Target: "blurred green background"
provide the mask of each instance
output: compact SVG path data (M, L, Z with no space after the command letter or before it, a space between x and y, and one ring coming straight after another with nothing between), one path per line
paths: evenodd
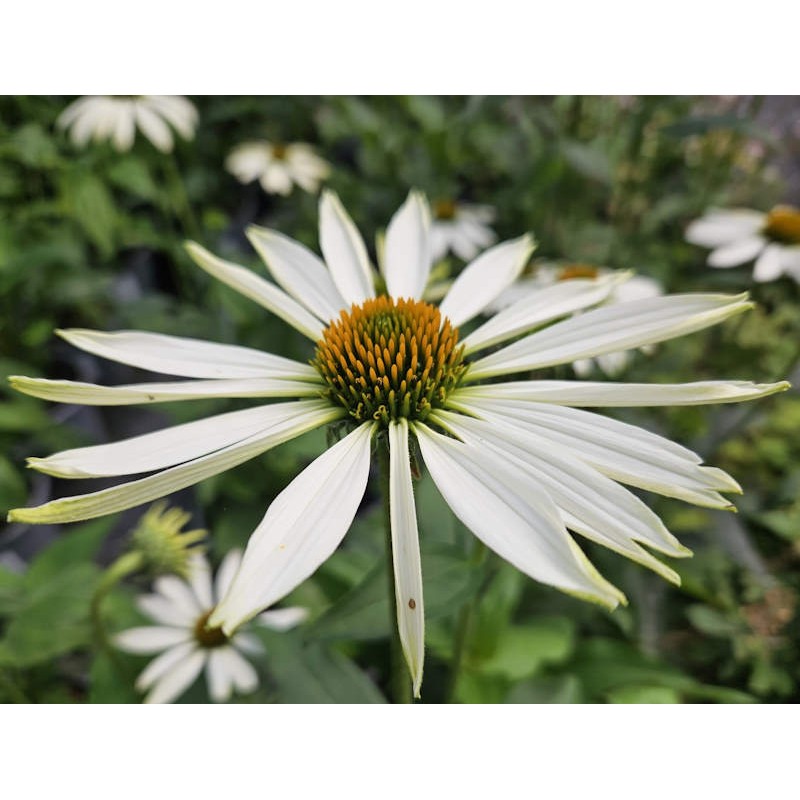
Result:
M333 168L325 184L336 190L369 243L414 186L436 199L493 205L500 240L533 230L540 245L532 261L555 260L630 269L659 281L668 292L750 290L759 308L721 325L634 355L620 379L670 382L724 378L765 381L791 378L800 360L800 287L789 278L754 285L751 265L720 271L705 266L707 252L684 242L684 227L710 207L742 206L766 211L776 203L800 201L800 102L795 98L727 97L197 97L197 135L165 155L139 134L131 151L120 153L104 142L77 149L54 123L73 97L7 97L0 99L0 375L18 374L113 384L141 381L145 373L84 354L54 336L54 328L138 329L248 345L306 360L311 356L304 338L191 265L182 243L191 237L226 259L262 269L243 232L251 222L276 228L316 249L316 197L297 188L287 197L266 194L257 182L242 186L223 166L233 146L252 139L311 143ZM696 557L671 564L683 577L681 589L604 549L585 544L593 563L629 596L630 607L609 613L534 583L493 555L473 558L473 536L456 521L425 476L417 487L428 625L424 702L794 702L800 699L796 597L800 582L800 399L794 390L756 403L718 407L614 410L612 414L676 439L734 476L744 488L736 516L650 495L645 499ZM113 660L93 648L88 608L101 569L124 551L142 508L90 523L62 526L7 525L0 530L0 700L7 702L136 702L132 679L146 661L120 653ZM382 702L387 685L389 623L379 502L369 491L355 525L337 554L287 600L311 609L312 622L287 635L263 634L269 655L258 665L263 685L244 702ZM114 440L244 405L238 401L193 401L144 409L53 405L17 394L0 384L0 509L32 504L104 486L101 481L67 482L24 470L25 457ZM209 532L209 554L216 563L229 548L243 545L274 496L325 446L325 432L311 434L171 498ZM103 613L112 632L138 622L132 600L149 582L141 576L114 590ZM460 625L468 634L462 672L455 686L450 675L453 636ZM200 681L182 701L206 701ZM442 269L455 274L464 263L451 257Z

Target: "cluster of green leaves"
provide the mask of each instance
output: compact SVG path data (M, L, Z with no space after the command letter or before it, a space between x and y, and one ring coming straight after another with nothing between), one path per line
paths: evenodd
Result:
M129 153L116 153L107 143L76 150L54 123L70 98L22 97L0 99L0 372L115 383L138 380L138 373L80 354L54 338L55 327L134 328L242 344L306 360L308 344L286 326L192 267L181 245L191 237L228 259L261 269L242 232L248 223L263 223L316 248L316 198L297 190L287 198L266 196L258 185L241 186L223 167L232 146L251 139L312 142L333 167L329 183L367 234L379 232L412 186L435 198L493 204L501 239L533 230L540 245L535 257L635 269L674 291L752 291L759 308L739 319L634 357L622 379L659 382L728 378L774 381L788 376L800 358L800 289L789 279L753 286L749 268L708 270L704 253L683 241L684 226L711 206L771 207L786 191L772 165L784 144L757 124L758 99L732 113L715 98L612 97L455 97L197 98L200 122L195 139L164 156L140 136ZM428 650L422 700L429 702L769 702L798 698L800 632L795 615L800 553L800 401L791 394L746 406L637 410L616 415L681 441L735 476L746 490L737 517L651 496L646 499L697 555L676 565L684 584L678 589L616 555L588 544L592 561L632 599L629 607L610 614L538 585L478 547L424 475L417 487L425 588ZM133 680L147 660L99 647L90 624L90 602L103 568L125 548L134 517L128 516L55 531L12 525L0 532L0 701L135 702ZM310 608L311 621L292 633L261 632L267 655L260 664L261 688L243 702L383 702L387 686L390 607L379 499L370 493L343 547L286 601ZM51 407L0 386L0 506L5 509L75 492L74 486L23 471L24 457L109 440L243 405L235 402L192 401L152 409ZM212 561L245 542L270 501L325 445L325 431L305 436L182 494L179 500L209 532ZM148 586L139 576L114 589L103 605L103 622L111 632L142 623L132 600ZM201 681L182 700L206 700ZM451 258L444 268L454 275L463 265Z

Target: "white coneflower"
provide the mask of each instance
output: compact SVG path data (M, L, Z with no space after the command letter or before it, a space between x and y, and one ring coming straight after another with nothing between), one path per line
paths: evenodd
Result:
M330 174L330 164L319 156L310 145L302 143L281 144L264 141L254 141L237 145L226 160L226 169L242 183L249 183L257 179L266 193L272 194L289 195L295 184L307 192L314 193L318 191L321 184Z
M711 267L730 268L755 260L753 279L759 282L773 281L786 273L800 284L800 209L786 205L779 205L767 213L747 209L711 210L704 217L691 223L686 230L686 238L690 243L713 249L706 261Z
M194 136L198 118L195 106L184 96L84 96L75 101L64 110L57 120L57 126L69 131L70 138L76 146L84 147L91 141L109 141L117 151L128 151L133 145L137 128L158 150L167 153L173 149L174 141L171 127L184 139L191 140Z
M468 261L476 257L481 251L494 243L497 238L491 227L495 217L495 209L487 205L475 205L459 203L449 200L441 200L433 204L433 216L430 235L431 257L434 262L441 260L448 252L452 252L461 259Z
M274 500L248 544L241 568L210 621L231 636L237 627L290 592L334 552L352 523L366 488L375 436L389 449L391 525L399 632L417 694L422 677L424 637L422 579L409 450L413 437L437 487L456 515L487 545L531 578L612 608L625 598L592 567L568 529L605 545L677 582L679 576L641 545L675 557L689 553L626 484L713 508L732 508L720 492L741 491L734 480L687 449L651 432L580 408L703 404L751 399L785 389L786 383L760 385L738 381L658 385L535 380L538 369L659 342L708 327L751 307L745 295L685 294L614 304L542 327L606 299L617 279L562 281L509 306L461 339L458 328L473 319L519 277L535 244L529 235L491 247L464 268L438 307L421 299L431 270L430 213L425 197L413 192L387 225L379 282L360 234L334 193L324 192L320 204L320 243L324 261L304 246L271 229L251 228L248 235L276 280L275 284L192 243L188 251L201 268L285 320L309 339L310 364L246 348L143 332L60 331L63 338L86 351L130 365L193 380L112 387L17 377L11 383L21 391L50 400L111 405L213 397L286 398L290 400L223 414L112 444L76 449L28 461L31 467L62 478L96 477L156 472L116 487L9 512L12 522L51 523L87 519L148 502L233 467L307 431L341 419L349 422L352 430L318 457ZM376 296L376 285L385 285L387 294Z
M144 703L168 703L178 698L195 680L205 668L209 694L214 702L227 702L234 690L243 695L255 691L259 684L257 672L244 656L263 655L263 649L257 637L250 633L240 631L228 637L220 628L209 624L209 619L220 598L226 593L241 563L241 551L233 550L226 555L212 584L208 563L202 555L192 556L188 580L184 581L176 576L162 576L155 581L153 594L138 597L136 606L155 622L155 626L132 628L115 636L115 645L126 652L145 655L158 655L137 678L136 689L147 693ZM293 607L264 612L256 618L262 626L276 630L288 630L303 621L307 615L304 609Z

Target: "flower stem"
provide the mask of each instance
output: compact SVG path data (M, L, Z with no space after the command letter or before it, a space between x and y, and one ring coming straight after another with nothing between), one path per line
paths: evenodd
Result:
M101 578L92 597L90 605L90 618L95 642L98 648L108 652L112 652L102 618L101 608L103 600L111 590L115 586L125 577L141 569L144 564L143 556L137 552L130 552L124 554L108 567Z
M396 610L396 596L391 529L390 502L390 472L388 439L381 439L378 443L379 452L378 457L380 477L380 488L383 502L388 586L389 613L391 634L390 639L390 672L389 689L390 699L395 703L403 704L412 702L411 683L403 655Z

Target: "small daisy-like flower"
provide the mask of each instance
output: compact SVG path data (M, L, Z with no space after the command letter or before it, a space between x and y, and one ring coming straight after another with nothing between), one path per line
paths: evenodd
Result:
M191 140L194 136L198 118L195 106L184 96L84 96L69 105L58 118L56 126L69 131L70 140L77 146L84 147L90 142L109 141L117 151L129 151L133 145L137 128L160 152L170 153L174 144L173 129L184 139Z
M312 193L317 192L321 183L330 175L330 164L319 156L310 145L302 143L283 144L264 141L245 142L235 147L226 160L226 169L242 183L249 183L257 179L266 193L289 196L295 184L307 192Z
M124 651L142 655L158 655L137 678L136 689L147 693L144 703L169 703L179 697L195 680L204 668L210 697L215 702L227 702L234 690L243 695L255 691L259 684L257 672L244 655L263 655L262 643L252 634L241 630L228 637L220 627L209 624L209 619L217 603L228 589L241 563L241 551L233 550L226 555L213 582L207 561L200 555L193 556L186 582L175 576L163 576L154 581L154 594L141 596L137 600L138 608L155 622L156 626L133 628L116 635L114 644ZM258 623L268 628L281 631L290 629L306 619L306 611L298 606L262 612L257 618Z
M540 380L536 370L663 341L711 326L752 306L744 295L685 294L614 304L569 317L608 298L617 278L562 281L520 299L461 337L461 330L519 278L535 245L529 234L494 246L466 265L437 307L423 299L431 270L430 210L423 196L413 192L389 222L381 252L381 278L373 270L363 238L334 193L324 192L320 201L320 243L324 261L304 246L275 231L252 227L248 234L278 285L190 243L188 251L201 268L282 318L311 341L307 364L247 348L143 332L60 331L65 340L91 353L131 365L193 380L112 387L17 377L10 380L18 390L49 400L112 405L213 397L294 398L216 416L112 444L82 448L28 461L32 468L64 478L152 474L115 487L9 512L10 522L51 523L87 519L148 502L233 467L303 433L335 421L347 420L351 431L310 464L273 501L249 542L239 571L209 621L228 635L304 581L336 550L353 521L366 490L374 439L388 458L391 534L400 638L417 694L422 680L424 624L421 565L410 457L411 441L415 440L430 475L456 516L490 548L532 578L613 609L625 597L596 571L567 529L615 550L678 583L678 575L646 548L678 558L689 553L626 484L713 508L733 508L721 492L742 491L734 480L687 449L654 433L581 408L704 404L757 398L789 387L786 383L761 385L737 381L650 385Z
M767 213L747 209L711 210L704 217L691 223L686 230L686 238L690 243L713 249L706 260L710 267L731 268L756 259L752 278L759 282L773 281L786 273L800 284L800 209L786 205L779 205Z
M431 226L431 257L434 262L441 260L450 251L463 260L468 261L476 257L480 252L494 243L497 238L491 227L495 217L495 209L487 205L474 205L458 203L450 200L441 200L433 204L433 220Z

